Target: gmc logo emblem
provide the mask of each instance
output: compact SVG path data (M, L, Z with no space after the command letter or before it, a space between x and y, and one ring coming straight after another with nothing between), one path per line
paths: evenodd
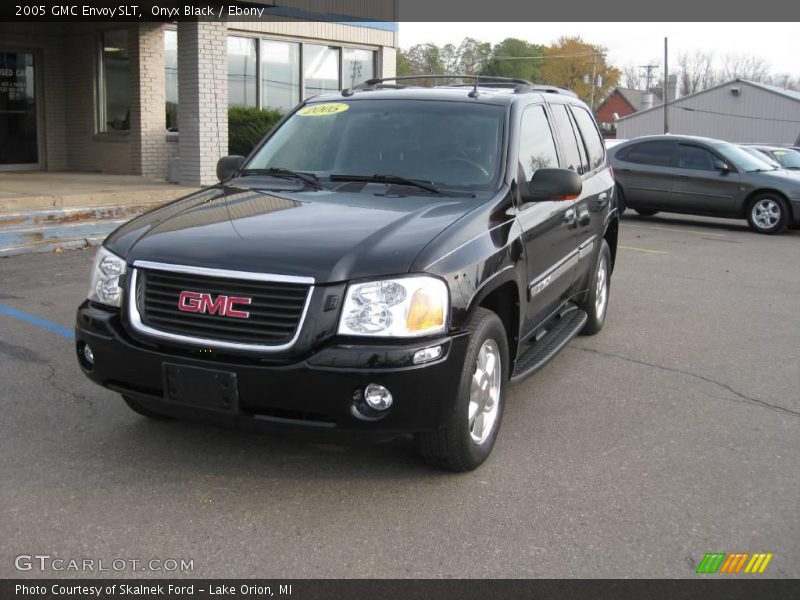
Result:
M179 296L178 309L184 312L216 314L223 316L239 318L249 318L250 313L243 310L236 310L235 305L239 304L250 305L253 299L249 298L220 295L213 299L211 294L188 291L182 291Z

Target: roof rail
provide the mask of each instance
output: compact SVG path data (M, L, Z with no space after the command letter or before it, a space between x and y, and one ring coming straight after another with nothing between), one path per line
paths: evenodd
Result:
M524 79L482 75L452 74L441 74L437 75L411 75L369 79L353 87L342 90L342 96L352 96L356 90L372 90L382 87L400 88L405 87L402 82L417 80L426 80L459 79L472 81L473 91L469 93L471 97L478 97L477 87L484 82L497 87L515 87L532 84Z
M518 85L531 84L531 82L525 79L496 76L457 74L439 74L437 75L411 75L382 78L376 78L370 79L359 85L355 88L364 88L373 87L379 84L389 81L426 80L443 79L466 79L479 82L490 82L492 81Z
M521 84L515 88L514 93L520 94L534 92L561 94L576 98L579 97L571 90L556 86L537 84Z
M437 80L458 79L472 81L468 84L457 84L456 87L473 87L469 97L479 97L478 86L502 88L513 88L515 94L535 92L562 94L577 98L578 96L571 90L556 86L536 84L524 79L498 76L458 74L439 74L437 75L410 75L369 79L353 87L342 90L342 96L351 96L358 90L372 90L380 88L399 88L408 87L402 82L418 80Z

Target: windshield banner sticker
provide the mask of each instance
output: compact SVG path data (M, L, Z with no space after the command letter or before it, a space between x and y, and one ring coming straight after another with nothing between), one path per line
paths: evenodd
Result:
M304 116L326 116L349 110L349 105L342 103L325 103L305 107L297 112L297 115Z

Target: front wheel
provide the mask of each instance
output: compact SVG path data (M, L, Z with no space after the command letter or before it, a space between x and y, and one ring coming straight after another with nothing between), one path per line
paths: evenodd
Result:
M501 320L494 312L478 307L466 328L471 332L458 391L452 408L446 418L443 427L436 431L417 434L416 441L423 458L432 465L456 472L470 471L481 465L490 454L498 433L504 408L506 388L509 377L509 358L506 332Z
M747 212L747 218L750 228L757 233L771 234L781 231L786 227L789 218L788 209L783 199L771 193L758 194L749 204Z
M599 332L604 324L608 302L610 287L610 272L611 256L608 244L604 238L601 242L600 248L592 275L590 290L580 308L587 312L588 316L587 323L581 331L580 335L593 335Z

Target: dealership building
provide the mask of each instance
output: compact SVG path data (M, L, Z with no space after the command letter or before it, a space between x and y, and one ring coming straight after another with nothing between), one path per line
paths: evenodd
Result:
M285 9L270 1L263 17L244 20L116 23L0 23L0 171L72 171L146 176L193 186L214 183L216 160L228 153L228 107L237 106L288 109L309 96L350 86L375 76L394 76L398 38L393 15L370 14L371 20ZM352 1L362 11L364 2Z

